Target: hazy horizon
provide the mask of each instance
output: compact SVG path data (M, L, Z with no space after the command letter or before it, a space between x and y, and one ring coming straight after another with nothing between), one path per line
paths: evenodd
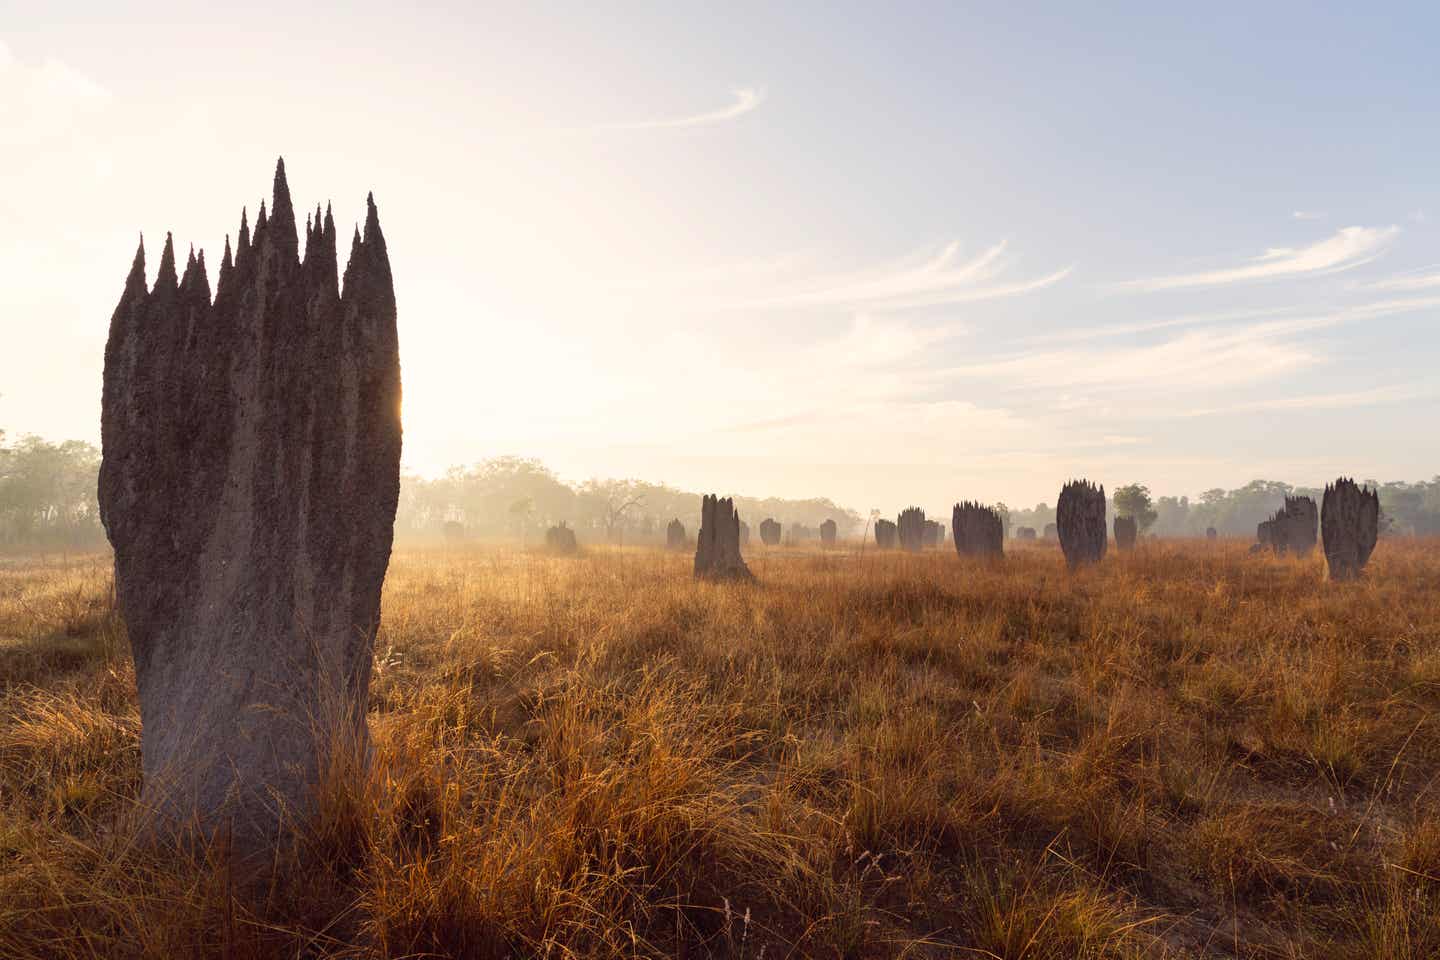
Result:
M1318 487L1337 475L1414 480L1436 475L1440 283L1434 216L1440 212L1428 9L1400 18L1233 6L1193 18L1141 8L1066 19L1008 9L981 17L943 5L759 7L498 8L466 15L364 6L321 13L268 4L221 12L157 4L145 16L83 3L66 12L12 4L0 25L0 256L7 265L0 310L0 431L98 442L100 376L107 325L142 231L152 279L167 230L182 257L192 241L214 267L246 204L253 217L281 154L298 211L329 202L345 231L374 190L395 271L405 395L405 469L424 474L506 453L539 458L566 480L619 475L744 496L827 497L860 511L961 500L1050 503L1069 476L1181 495L1265 478Z

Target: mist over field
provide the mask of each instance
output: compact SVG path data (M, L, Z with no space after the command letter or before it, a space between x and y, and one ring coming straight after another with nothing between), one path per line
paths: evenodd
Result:
M1430 960L1440 956L1440 250L1433 8L1040 4L983 10L933 2L685 5L103 4L11 4L0 18L0 664L0 959L959 958L998 960Z

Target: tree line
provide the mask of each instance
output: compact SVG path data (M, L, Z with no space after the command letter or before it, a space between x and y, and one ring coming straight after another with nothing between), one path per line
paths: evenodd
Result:
M678 518L692 536L699 526L702 493L635 479L590 479L573 486L562 481L538 459L508 456L489 459L467 467L453 467L439 478L429 479L415 475L403 475L395 529L399 538L433 538L443 536L447 529L471 538L512 538L537 543L550 526L563 522L575 530L581 541L617 543L664 542L666 524ZM757 532L760 521L772 517L787 527L797 523L812 529L832 518L840 530L859 535L865 523L860 515L825 498L793 499L734 496L734 505L743 520Z
M563 521L575 530L582 541L620 543L663 542L666 523L678 518L692 535L699 525L700 492L634 479L590 479L575 485L565 483L538 459L505 456L451 469L438 478L403 475L395 535L402 540L439 540L448 529L476 539L507 538L539 543L548 527ZM96 498L100 452L94 444L81 441L54 442L28 435L9 442L0 431L0 548L86 549L104 545ZM1153 496L1143 483L1116 488L1109 504L1112 514L1135 516L1142 532L1163 537L1201 536L1212 526L1223 536L1253 537L1257 524L1275 513L1286 495L1306 495L1320 501L1322 490L1257 479L1235 490L1210 489L1197 496ZM733 502L742 519L757 531L759 522L771 516L788 529L794 523L813 529L833 518L841 536L857 536L868 529L868 518L825 498L791 499L736 496ZM1366 482L1379 490L1383 533L1408 535L1440 535L1440 475L1424 482ZM1028 509L1013 508L997 504L1010 536L1022 525L1041 531L1056 517L1054 507L1044 502Z

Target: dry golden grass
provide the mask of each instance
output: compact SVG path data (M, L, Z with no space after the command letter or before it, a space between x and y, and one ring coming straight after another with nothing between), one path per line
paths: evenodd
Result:
M108 560L0 566L0 957L949 956L1036 960L1088 957L1436 958L1440 948L1440 543L1385 542L1360 585L1325 584L1322 563L1247 557L1242 544L1156 544L1072 576L1052 548L1018 549L998 567L962 562L953 555L752 553L757 586L694 583L686 556L596 548L569 559L502 549L398 553L388 579L370 711L378 761L368 781L327 786L321 822L259 898L237 896L223 865L201 850L163 851L137 842L138 716L123 634L109 607Z

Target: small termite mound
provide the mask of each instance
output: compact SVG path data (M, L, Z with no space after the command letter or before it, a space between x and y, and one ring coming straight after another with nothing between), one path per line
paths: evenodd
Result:
M1134 549L1138 535L1137 524L1133 517L1117 516L1114 520L1114 533L1117 549L1121 551L1128 552Z
M577 552L578 548L574 531L562 520L560 523L547 529L545 536L546 549L552 552L560 554L573 554Z
M957 555L991 559L1003 556L1004 526L1000 516L995 510L970 501L954 504L952 512L951 528ZM1030 530L1032 538L1034 531Z
M922 549L925 539L925 527L926 521L924 512L920 508L911 506L907 508L900 513L897 519L897 533L900 547L904 550L911 552L918 552Z
M697 539L693 574L698 578L723 579L751 579L752 575L743 561L740 550L740 522L731 499L706 494L702 499L701 525Z

